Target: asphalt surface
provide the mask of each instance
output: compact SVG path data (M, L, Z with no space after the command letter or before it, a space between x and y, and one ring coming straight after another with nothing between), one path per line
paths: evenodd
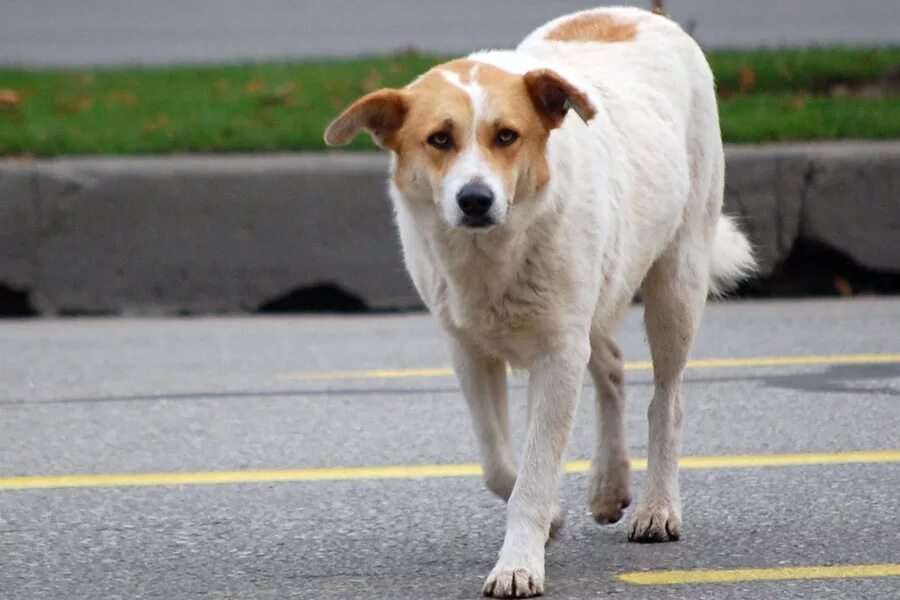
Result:
M479 48L513 46L537 25L561 14L605 3L580 0L529 1L513 0L457 0L449 2L410 0L266 0L180 0L176 2L148 2L144 0L7 0L0 3L0 64L57 65L190 63L299 57L349 56L411 48L457 54ZM900 6L896 0L757 0L744 2L713 0L666 0L671 16L690 29L701 43L713 47L899 44L900 40ZM634 0L619 2L649 8L651 0Z
M468 415L454 380L441 372L396 371L447 366L448 358L436 323L426 316L33 320L0 323L0 599L162 598L476 598L503 539L504 509L475 476L376 479L354 467L469 464L478 461ZM760 568L782 570L803 566L898 565L900 556L900 298L835 301L721 303L710 305L693 354L696 359L736 359L732 364L692 368L686 376L685 456L773 455L842 456L854 451L894 451L889 461L798 465L684 469L682 475L686 535L674 545L627 544L625 523L600 527L587 514L585 474L565 475L560 494L568 513L565 529L548 550L547 569L549 598L867 598L900 599L899 576L644 586L617 579L621 573L647 570ZM89 486L90 475L174 473L340 468L320 481L275 482L265 471L257 483L210 483L202 485ZM627 425L632 456L646 457L646 409L652 390L649 370L629 370ZM591 388L586 385L568 458L589 458L594 444ZM627 361L646 361L648 354L636 307L617 336ZM89 477L69 487L14 489L21 476L49 477L75 474ZM512 393L514 428L521 439L524 408L523 378L515 375ZM753 366L752 357L805 357L797 365ZM642 493L643 472L634 474L634 493ZM865 355L854 362L836 355Z

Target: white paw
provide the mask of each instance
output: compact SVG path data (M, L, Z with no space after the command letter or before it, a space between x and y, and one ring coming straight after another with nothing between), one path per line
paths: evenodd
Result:
M543 568L525 567L502 567L498 564L488 577L483 587L483 594L488 597L499 598L526 598L542 595L544 590L544 577Z
M592 473L590 484L589 503L591 512L595 520L601 524L610 524L618 522L622 517L625 509L630 505L632 499L630 492L630 473L627 461L623 466L609 469L607 473Z
M650 502L646 504L641 503L630 524L628 539L633 542L647 543L677 541L681 534L681 517L679 508L663 502Z

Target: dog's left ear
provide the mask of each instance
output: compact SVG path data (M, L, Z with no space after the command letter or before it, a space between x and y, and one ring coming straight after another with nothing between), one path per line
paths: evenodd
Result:
M585 92L579 89L563 77L551 69L537 69L524 74L524 81L529 94L535 106L547 122L551 129L561 125L570 107L580 116L583 121L587 122L595 116L597 111Z
M383 89L371 93L357 100L329 125L325 132L324 139L329 146L347 145L362 130L367 130L378 145L383 148L389 147L395 133L402 125L408 109L406 96L402 91L393 89Z

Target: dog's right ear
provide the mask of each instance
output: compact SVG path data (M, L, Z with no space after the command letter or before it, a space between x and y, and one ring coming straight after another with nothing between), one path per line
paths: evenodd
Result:
M408 109L408 100L404 92L394 89L383 89L371 93L357 100L329 125L325 132L324 141L331 146L347 145L363 129L368 131L377 145L383 148L390 148L393 136L402 125Z

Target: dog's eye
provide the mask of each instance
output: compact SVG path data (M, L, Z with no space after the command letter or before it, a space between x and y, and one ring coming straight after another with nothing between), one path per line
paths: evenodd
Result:
M499 130L496 139L496 144L499 146L504 147L512 145L519 138L519 134L513 130L506 128Z
M428 137L427 142L434 147L441 150L449 150L453 145L453 141L451 136L445 132L436 132Z

